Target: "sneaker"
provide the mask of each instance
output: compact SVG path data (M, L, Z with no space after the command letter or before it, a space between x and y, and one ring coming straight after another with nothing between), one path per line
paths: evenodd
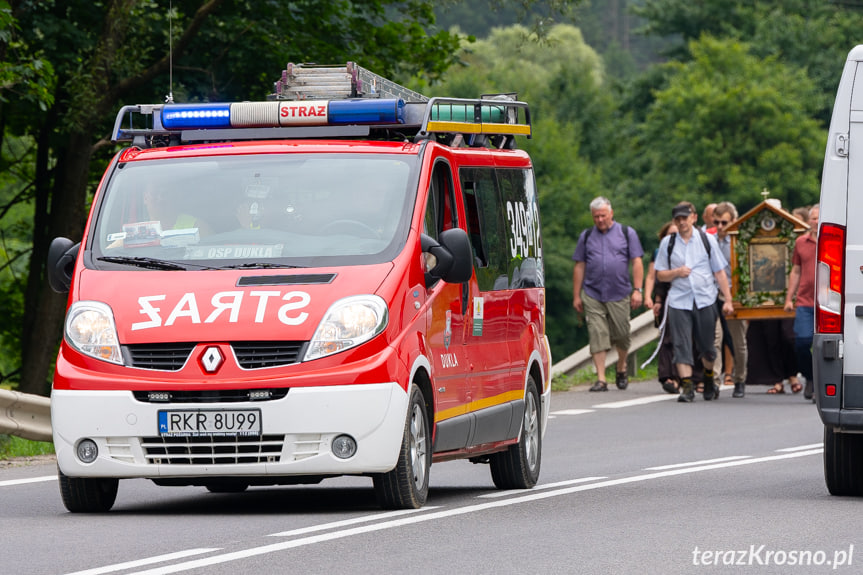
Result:
M719 388L714 381L713 372L704 371L704 386L703 397L705 401L710 401L719 397Z
M628 377L626 372L616 372L616 384L617 388L621 390L625 390L628 386Z
M678 397L677 402L683 402L690 403L694 401L694 389L691 380L683 380L680 387L681 389L680 395Z
M593 392L606 391L608 390L607 383L605 382L598 381L594 383L594 384L590 389L589 387L589 391Z
M745 395L745 383L741 381L742 382L734 382L734 390L732 394L732 398L743 398Z

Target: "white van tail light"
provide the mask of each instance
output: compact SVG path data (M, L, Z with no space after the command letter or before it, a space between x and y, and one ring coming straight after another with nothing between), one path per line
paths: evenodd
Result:
M820 228L818 235L816 278L816 311L815 316L816 324L815 329L817 333L842 333L843 327L842 311L844 303L844 281L845 227L833 224L823 224Z
M123 364L117 333L111 308L104 303L92 301L80 301L72 304L67 314L65 324L65 335L67 342L80 352L101 360L117 364Z

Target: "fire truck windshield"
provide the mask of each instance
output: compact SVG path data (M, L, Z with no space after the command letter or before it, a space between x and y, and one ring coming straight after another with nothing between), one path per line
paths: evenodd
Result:
M135 161L116 168L94 219L95 233L92 248L101 266L115 266L132 258L149 258L193 263L210 267L348 265L386 261L397 254L407 235L416 188L417 160L413 155L366 154L265 154Z

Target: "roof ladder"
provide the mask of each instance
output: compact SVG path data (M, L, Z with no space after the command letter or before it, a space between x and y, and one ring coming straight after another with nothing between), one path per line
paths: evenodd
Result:
M410 102L425 102L429 99L416 92L389 80L351 62L347 62L344 67L307 64L297 64L289 63L274 86L274 93L270 98L277 100L329 100L353 98L395 98Z

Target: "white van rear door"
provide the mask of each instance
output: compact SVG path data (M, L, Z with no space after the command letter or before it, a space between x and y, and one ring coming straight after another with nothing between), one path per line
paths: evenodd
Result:
M863 130L863 64L857 60L863 59L863 51L855 50L849 56L840 86L832 120L822 185L825 190L830 189L830 200L821 202L829 205L827 219L820 215L820 221L842 224L846 226L845 295L844 326L845 355L844 370L846 375L863 375L863 224ZM850 111L846 121L845 110Z

